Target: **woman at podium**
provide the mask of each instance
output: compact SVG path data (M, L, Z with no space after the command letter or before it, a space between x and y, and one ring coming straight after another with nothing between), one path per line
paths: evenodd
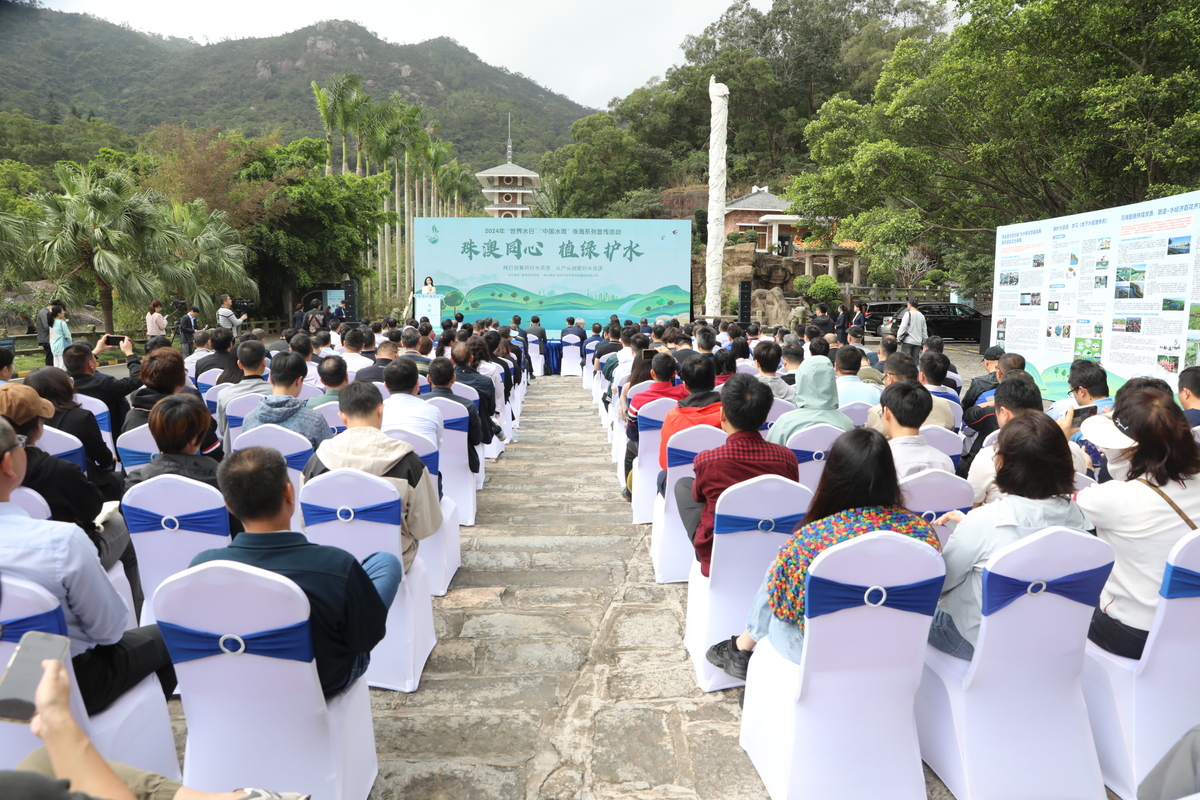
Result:
M425 295L432 295L437 294L437 289L431 276L427 276L424 280L421 293Z

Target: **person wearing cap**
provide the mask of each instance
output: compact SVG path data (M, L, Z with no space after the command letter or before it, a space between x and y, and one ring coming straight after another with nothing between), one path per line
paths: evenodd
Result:
M983 392L994 391L999 382L995 375L996 365L1005 352L1003 348L998 346L991 346L984 352L982 361L987 374L973 379L962 397L962 404L964 412L975 404Z
M1080 434L1107 457L1107 468L1112 480L1078 491L1074 498L1095 528L1097 537L1111 544L1115 553L1114 567L1102 591L1098 608L1094 612L1088 639L1111 653L1128 658L1140 658L1155 615L1168 555L1177 542L1193 530L1200 515L1200 454L1183 411L1175 402L1172 389L1161 379L1135 377L1118 390L1111 414L1098 413L1081 423ZM1072 429L1074 409L1068 408L1058 423L1065 433Z

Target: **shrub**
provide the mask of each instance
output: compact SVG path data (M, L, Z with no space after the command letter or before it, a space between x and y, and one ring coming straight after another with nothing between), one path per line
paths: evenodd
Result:
M937 269L931 269L925 276L924 281L928 283L931 286L939 286L945 282L947 278L947 274L943 270Z
M890 266L883 265L873 266L868 270L868 282L873 285L883 287L893 287L896 283L896 275Z
M819 302L832 303L836 302L841 296L841 288L837 281L833 276L827 275L821 275L813 283L807 294Z
M807 274L803 274L797 276L794 280L794 288L802 295L807 295L815 280L813 276Z

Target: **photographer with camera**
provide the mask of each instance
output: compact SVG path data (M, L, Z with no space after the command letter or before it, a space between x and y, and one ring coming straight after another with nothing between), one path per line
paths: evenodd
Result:
M248 314L243 312L240 317L236 316L232 308L233 304L233 300L227 293L220 296L221 307L217 310L217 323L218 327L228 330L233 338L237 339L239 326L248 319Z
M180 336L181 352L186 359L193 352L196 330L196 321L199 311L198 307L192 306L187 313L182 316L177 324L177 329Z

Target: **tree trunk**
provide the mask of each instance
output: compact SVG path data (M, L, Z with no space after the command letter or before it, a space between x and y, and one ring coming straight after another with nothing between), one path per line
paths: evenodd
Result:
M381 285L386 292L390 291L389 271L391 251L391 227L390 223L385 223L382 230L381 261ZM390 198L385 195L384 200L384 210L386 215L390 210Z
M105 332L111 334L115 333L114 329L113 310L113 292L112 288L104 279L97 276L97 284L98 288L100 305L105 329Z
M410 175L410 160L408 151L406 149L404 161L404 225L405 247L405 276L406 284L403 293L410 291L413 285L412 232L412 205L410 195L411 180Z
M401 280L400 276L402 267L402 232L403 218L401 214L400 167L398 158L393 158L394 172L394 206L397 217L395 228L394 273L394 285L391 290L398 297L401 292Z
M356 136L356 167L355 174L361 178L363 175L363 155L361 142Z
M334 151L332 130L328 130L326 135L327 145L327 163L325 169L325 175L328 176L333 174L333 155Z
M348 154L348 139L344 133L342 136L342 174L345 174L349 171L347 158Z

